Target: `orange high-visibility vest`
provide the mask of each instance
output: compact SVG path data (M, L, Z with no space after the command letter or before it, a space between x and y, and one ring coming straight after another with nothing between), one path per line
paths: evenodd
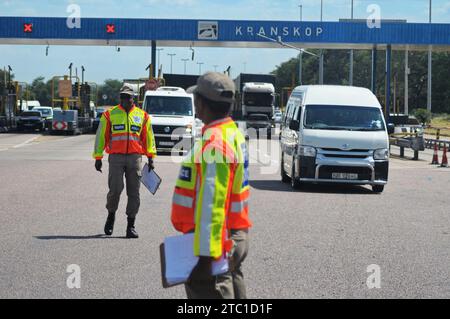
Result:
M140 154L149 157L156 157L156 151L154 137L152 129L150 116L144 111L134 106L128 113L123 107L119 105L103 113L97 132L95 147L93 155L94 159L102 159L104 149L109 154Z
M219 257L230 250L232 244L228 237L229 230L249 229L252 225L248 215L249 181L248 182L249 158L245 139L231 118L227 118L213 123L203 129L203 137L200 141L196 142L192 151L183 162L173 196L171 221L177 230L184 233L195 232L194 241L194 256L204 256Z

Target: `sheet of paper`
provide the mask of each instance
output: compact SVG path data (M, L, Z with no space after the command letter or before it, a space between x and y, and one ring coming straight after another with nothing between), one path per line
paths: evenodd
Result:
M156 174L154 170L153 170L149 172L148 169L148 164L145 164L144 169L143 167L141 181L148 190L154 195L155 195L162 181L160 177Z
M185 235L166 238L164 242L165 248L166 270L166 278L168 283L172 285L174 284L186 282L195 266L198 262L199 258L193 255L193 245L194 233Z
M164 242L165 247L166 279L169 284L173 285L178 283L182 283L187 281L192 271L197 264L199 259L198 257L194 256L193 252L194 238L194 234L187 234L185 235L170 237L166 238ZM227 272L229 268L228 261L224 256L220 260L213 262L212 269L213 275L219 275Z

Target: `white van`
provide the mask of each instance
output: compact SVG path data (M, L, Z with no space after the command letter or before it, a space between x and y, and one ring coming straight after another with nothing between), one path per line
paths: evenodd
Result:
M389 156L389 141L387 128L380 103L369 89L344 86L301 86L294 90L288 102L286 113L283 118L281 137L281 176L283 182L291 182L292 188L298 188L304 183L342 183L360 185L371 185L375 193L382 193L388 180Z
M33 109L34 107L38 107L41 106L39 101L35 100L35 101L22 100L18 100L17 103L18 108L22 111L34 110Z
M184 89L176 87L161 87L154 91L147 91L144 100L143 109L151 116L152 126L155 138L156 146L158 151L169 152L173 151L187 153L192 147L194 143L198 128L195 117L194 99L192 94L188 94Z

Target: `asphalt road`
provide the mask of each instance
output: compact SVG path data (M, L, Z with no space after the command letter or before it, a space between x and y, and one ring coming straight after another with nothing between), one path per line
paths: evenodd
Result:
M429 165L427 154L424 159L416 162L392 158L389 184L382 195L374 195L368 187L344 186L311 186L302 191L292 191L289 186L281 183L278 171L254 162L251 167L251 187L250 213L254 224L251 234L251 252L244 266L250 298L450 298L450 170ZM0 298L185 298L184 288L178 287L166 290L161 287L158 246L165 236L176 235L169 220L172 191L179 167L167 156L160 156L156 161L157 170L163 179L163 186L155 197L143 190L141 210L137 222L140 240L124 240L126 223L124 194L116 224L114 237L108 238L102 235L106 212L104 208L107 189L107 164L103 174L96 173L90 156L94 139L92 135L74 137L2 134L0 138ZM74 263L81 268L81 289L69 289L66 282L69 275L66 268ZM366 282L371 273L367 272L368 265L378 265L381 271L380 288L369 289ZM263 162L278 166L276 158L262 157Z

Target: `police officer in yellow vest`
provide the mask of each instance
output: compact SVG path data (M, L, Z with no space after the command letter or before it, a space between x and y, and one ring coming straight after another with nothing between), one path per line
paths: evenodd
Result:
M133 102L133 90L127 86L123 86L120 92L120 98L121 104L103 113L97 133L93 157L95 158L95 167L97 171L102 172L102 161L104 149L109 155L109 176L108 180L109 190L106 207L108 211L108 215L104 230L106 235L112 235L115 221L115 216L119 203L121 194L124 188L124 175L125 175L128 200L126 211L128 222L126 234L126 238L139 238L138 234L135 228L135 221L140 205L140 183L142 154L148 158L149 171L154 169L153 159L156 155L156 151L150 116L143 110L135 106Z
M195 144L193 149L184 161L175 188L172 205L172 223L177 230L183 233L194 233L194 255L199 256L199 261L185 287L189 299L246 299L246 292L241 265L247 256L248 248L248 231L251 225L248 215L249 184L248 177L249 161L245 139L234 122L229 116L234 99L235 85L226 75L212 72L204 75L198 79L197 86L190 90L194 93L197 116L205 123L202 134L202 139ZM230 272L217 276L212 276L212 262L223 256L230 257Z

